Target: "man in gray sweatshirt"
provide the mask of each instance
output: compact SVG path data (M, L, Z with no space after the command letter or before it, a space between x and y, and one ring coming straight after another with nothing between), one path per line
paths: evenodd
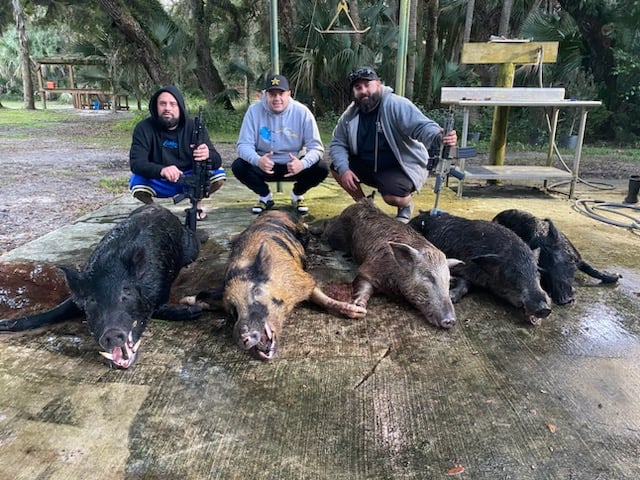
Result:
M356 201L364 197L361 182L378 190L387 204L398 207L396 219L406 224L410 219L413 211L412 193L420 191L428 176L428 146L443 134L443 129L434 121L428 118L408 99L393 93L392 89L382 84L376 72L367 66L351 72L349 79L354 101L339 118L329 148L332 174L336 180ZM441 139L444 145L454 146L457 140L456 132L452 131Z
M257 203L251 208L253 213L258 214L273 207L274 203L268 182L287 180L294 181L291 193L292 204L298 213L305 214L310 210L305 203L303 195L310 189L321 183L328 176L328 162L324 160L324 148L314 116L306 106L292 98L287 79L281 75L271 75L267 77L261 101L251 105L244 116L237 143L238 158L232 163L232 171L237 179L258 195Z

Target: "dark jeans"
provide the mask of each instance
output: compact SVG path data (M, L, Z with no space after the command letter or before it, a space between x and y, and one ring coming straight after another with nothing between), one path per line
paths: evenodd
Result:
M274 164L274 174L267 174L259 168L238 157L232 164L231 168L236 178L242 183L259 196L266 196L270 190L267 182L282 181L295 181L292 190L295 195L302 195L312 188L321 183L328 176L328 162L323 159L310 167L306 168L296 175L291 177L284 177L287 173L287 164Z

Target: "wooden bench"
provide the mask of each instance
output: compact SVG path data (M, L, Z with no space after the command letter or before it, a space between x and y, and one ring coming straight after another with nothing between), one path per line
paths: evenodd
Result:
M550 121L551 126L549 146L546 164L541 166L495 165L473 166L466 167L464 157L459 162L459 169L464 172L464 178L459 180L457 196L461 198L464 182L470 180L543 180L545 189L548 179L570 180L569 198L573 198L578 175L588 108L600 106L602 102L565 99L565 90L561 88L489 87L441 87L441 103L463 107L463 123L461 135L461 146L466 148L469 125L469 112L471 107L545 107L553 109ZM579 134L571 171L562 170L551 166L553 154L556 149L556 136L559 111L562 108L578 108L580 116Z

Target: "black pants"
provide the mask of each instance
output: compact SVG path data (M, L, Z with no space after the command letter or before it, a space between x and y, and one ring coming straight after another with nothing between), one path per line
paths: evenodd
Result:
M267 196L270 190L267 182L282 181L295 181L292 190L295 195L302 195L312 188L321 183L328 176L328 162L323 159L310 167L304 169L294 176L284 178L287 173L287 164L275 164L273 170L274 174L267 174L259 168L238 157L232 164L231 168L235 177L242 183L259 196Z

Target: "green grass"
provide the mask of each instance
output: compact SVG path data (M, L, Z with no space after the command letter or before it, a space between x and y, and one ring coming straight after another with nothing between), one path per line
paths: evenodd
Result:
M20 132L20 127L33 129L49 127L53 123L65 121L73 117L76 111L68 105L52 101L47 103L48 108L43 111L41 102L36 101L36 110L24 110L22 101L1 99L4 109L0 109L0 127L7 126L15 128L11 135L19 138L28 135ZM205 120L213 143L236 143L245 108L240 107L235 111L231 112L218 109L205 111ZM148 115L147 111L132 110L130 115L123 116L106 131L93 131L93 139L106 148L110 146L128 146L131 140L131 133L136 123ZM619 145L603 143L588 144L583 147L583 156L610 157L640 163L640 145ZM337 113L316 120L326 149L331 141L332 132L338 118ZM546 152L547 146L534 146L511 139L508 146L509 151L535 151ZM489 140L482 137L477 147L479 152L487 152L489 148ZM563 153L570 153L573 151L562 149Z
M115 179L109 178L103 178L99 180L99 187L105 191L117 194L126 192L128 189L128 178L119 178Z

